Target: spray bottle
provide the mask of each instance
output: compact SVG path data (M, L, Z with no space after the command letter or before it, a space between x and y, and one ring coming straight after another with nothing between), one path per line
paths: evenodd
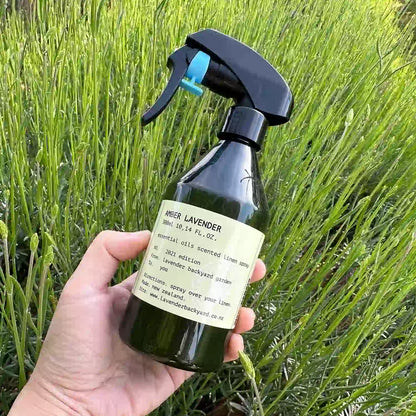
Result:
M151 239L136 280L120 329L121 339L133 348L150 355L156 360L171 366L192 371L204 372L217 370L223 362L224 349L235 322L247 285L263 242L268 220L268 208L260 176L256 153L260 151L267 127L287 123L293 107L292 94L287 84L278 72L262 57L248 46L215 30L207 29L187 36L185 45L169 56L168 65L172 72L169 82L157 101L141 118L144 126L160 115L180 86L198 96L202 94L201 84L217 94L234 100L235 104L229 110L222 130L218 133L219 143L188 171L174 180L167 188L153 229Z

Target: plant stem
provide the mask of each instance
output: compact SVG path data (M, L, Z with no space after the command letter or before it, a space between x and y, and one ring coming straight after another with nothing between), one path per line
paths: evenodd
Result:
M37 332L36 353L36 357L38 357L40 352L42 342L44 325L45 314L44 307L45 301L44 297L46 277L49 269L49 265L45 264L42 271L39 288L38 305L38 311Z
M261 416L265 416L264 410L263 409L261 397L258 389L257 384L254 378L251 378L251 382L255 393L258 409Z

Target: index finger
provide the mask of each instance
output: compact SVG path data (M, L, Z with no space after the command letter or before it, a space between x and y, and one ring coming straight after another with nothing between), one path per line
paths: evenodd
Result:
M266 267L264 263L261 259L257 259L252 275L250 281L250 283L252 283L260 280L265 276L266 272Z

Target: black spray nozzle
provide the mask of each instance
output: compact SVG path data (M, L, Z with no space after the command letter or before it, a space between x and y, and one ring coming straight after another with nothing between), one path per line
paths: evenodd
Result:
M262 56L246 45L234 39L215 30L207 29L188 36L186 40L186 45L173 53L168 60L168 65L172 70L172 75L165 89L154 105L142 117L143 124L147 124L157 117L169 103L179 86L197 95L202 95L202 90L194 83L199 83L205 86L215 93L227 98L232 98L236 104L228 115L226 124L220 134L220 138L224 138L228 133L235 136L240 135L250 141L254 141L259 148L262 137L253 137L254 131L258 131L263 136L267 126L279 125L289 121L293 105L293 99L292 94L287 84L281 76ZM249 124L248 119L256 120L245 136L242 128L227 130L226 126L237 126L240 118L244 118L242 125ZM249 117L250 109L256 110ZM248 110L237 110L243 106Z

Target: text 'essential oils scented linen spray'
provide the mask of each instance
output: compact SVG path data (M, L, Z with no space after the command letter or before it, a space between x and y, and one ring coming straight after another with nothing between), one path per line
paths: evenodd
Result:
M268 127L285 123L289 120L293 104L291 91L281 75L259 54L244 44L215 30L207 29L188 36L185 45L169 56L168 65L172 72L170 80L158 100L142 117L143 125L151 122L164 110L179 87L198 95L203 94L199 84L224 97L234 99L235 105L229 109L224 126L218 135L219 143L188 171L177 178L167 188L152 232L152 236L134 286L120 330L123 341L136 350L149 354L156 360L171 366L187 370L204 372L217 370L222 365L225 345L234 326L244 293L262 245L268 221L268 208L259 172L257 155Z

